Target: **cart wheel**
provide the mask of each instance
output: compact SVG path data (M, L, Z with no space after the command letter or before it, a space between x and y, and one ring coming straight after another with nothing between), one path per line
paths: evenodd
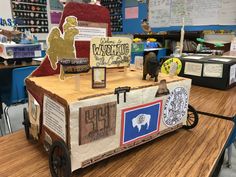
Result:
M49 153L49 164L50 170L52 177L70 177L71 175L71 162L69 153L65 144L63 141L55 141L50 148Z
M198 123L198 118L199 120L198 114L194 108L189 104L188 107L188 113L186 125L183 126L183 128L187 129L191 129L195 127Z
M21 123L24 125L26 138L29 139L30 139L29 129L31 126L29 119L28 112L26 108L24 108L23 111L24 121Z

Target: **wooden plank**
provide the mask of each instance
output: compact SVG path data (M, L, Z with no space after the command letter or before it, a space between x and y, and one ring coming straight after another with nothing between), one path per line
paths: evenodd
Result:
M210 175L221 153L233 127L233 123L227 120L219 119L201 115L199 124L195 129L191 130L178 129L177 131L170 133L150 142L102 161L96 164L90 166L84 169L80 169L74 172L73 176L85 177L90 176L114 177L121 176L168 176L181 177L185 176L192 177L198 176L205 177ZM9 176L14 177L42 176L46 177L50 176L47 153L43 151L41 146L28 142L25 138L23 130L0 138L0 152L1 156L0 161L0 177L7 177Z
M232 117L232 116L236 115L236 105L235 107L236 99L236 87L226 90L219 90L208 88L196 86L192 85L191 89L190 98L190 103L195 109L199 111L228 116Z

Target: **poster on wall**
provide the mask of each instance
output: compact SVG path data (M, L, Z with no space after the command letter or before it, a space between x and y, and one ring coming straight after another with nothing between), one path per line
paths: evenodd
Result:
M0 11L0 29L11 30L13 30L14 25L15 24L11 22L15 21L13 19L12 13L11 4L8 0L1 0Z
M130 8L125 8L125 19L137 19L138 17L139 12L139 8L137 7L128 7Z
M140 105L122 110L122 115L121 113L122 119L121 142L121 146L124 145L131 143L139 139L144 138L150 135L159 131L160 121L161 118L162 102L163 101L159 100L154 102L146 104Z
M108 37L104 38L92 38L91 42L90 43L90 66L105 67L122 67L129 66L130 62L131 54L131 44L132 42L130 38L120 37Z

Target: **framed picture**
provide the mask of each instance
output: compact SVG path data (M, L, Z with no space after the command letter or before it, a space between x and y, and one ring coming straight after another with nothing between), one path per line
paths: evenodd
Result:
M105 88L106 86L106 67L92 67L92 88Z

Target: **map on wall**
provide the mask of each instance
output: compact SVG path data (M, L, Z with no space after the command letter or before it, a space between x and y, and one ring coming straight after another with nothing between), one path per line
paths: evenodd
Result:
M178 26L182 26L183 17L184 19L185 25L236 25L236 1L228 0L207 0L209 1L201 0L149 0L149 22L151 27L159 27Z

